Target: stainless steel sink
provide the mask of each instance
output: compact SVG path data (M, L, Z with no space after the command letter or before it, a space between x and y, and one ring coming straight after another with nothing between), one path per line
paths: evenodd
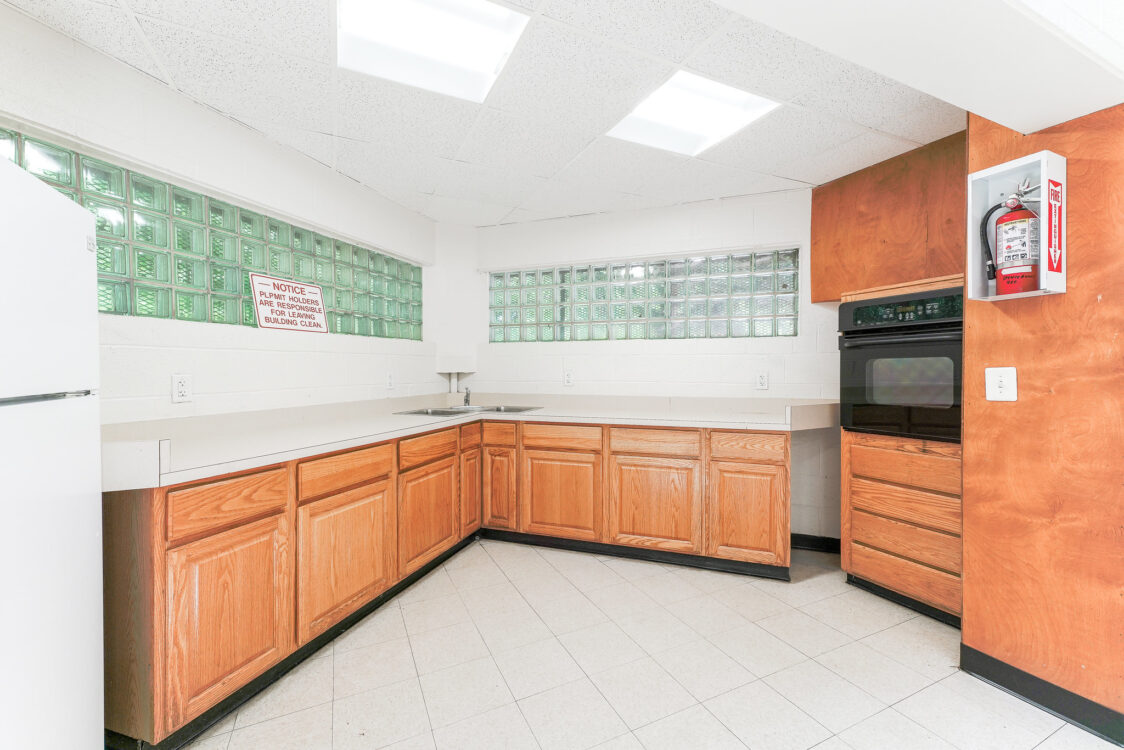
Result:
M529 406L454 406L452 407L441 407L413 410L395 413L402 415L447 416L456 416L475 413L521 413L541 408Z

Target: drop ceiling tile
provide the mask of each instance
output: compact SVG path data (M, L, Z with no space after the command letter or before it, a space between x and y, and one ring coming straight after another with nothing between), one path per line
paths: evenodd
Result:
M571 216L605 212L628 202L630 195L594 185L567 182L556 178L550 181L521 204L519 208L535 213L540 218Z
M587 128L600 134L612 127L649 93L670 77L674 70L671 64L629 51L545 18L537 17L531 21L486 101L487 106L529 119L550 119L569 128Z
M293 128L328 132L331 124L330 101L332 70L330 66L239 43L193 30L141 17L138 21L144 33L179 89L190 96L242 121L269 118Z
M730 12L707 0L615 0L609 3L602 0L547 0L541 9L543 14L558 21L613 40L648 53L674 61L680 61L693 49L721 27L732 16Z
M817 185L822 184L917 148L919 144L875 133L867 133L843 144L794 161L779 168L778 173L786 177Z
M482 107L478 104L346 70L337 70L336 88L333 98L337 119L334 132L339 136L371 142L378 148L410 151L448 157L453 156Z
M328 166L333 166L335 162L335 139L329 134L286 127L271 120L259 121L250 120L247 124L259 131L268 138L280 144L293 148L318 161Z
M144 43L126 13L118 5L82 0L7 0L9 4L23 11L48 26L87 45L161 80L163 76Z
M450 161L444 164L444 175L438 180L435 195L446 197L477 200L498 204L513 206L520 204L546 183L545 178L504 169L493 169L463 162Z
M774 173L780 165L800 159L806 155L840 145L869 131L857 124L817 111L792 105L784 105L722 142L700 154L698 158L710 162L767 173Z
M334 62L334 30L332 21L335 17L333 0L256 0L250 5L238 0L128 0L128 7L136 14L225 38L238 43L264 47L293 56L302 57L325 63Z
M559 179L573 183L597 185L603 188L627 193L640 194L647 185L684 163L688 157L606 136L602 136L592 143L558 174Z
M446 173L448 160L428 155L405 152L385 151L365 142L336 138L336 170L388 195L418 193L433 194L439 181Z
M503 169L543 177L551 177L581 152L599 133L587 127L574 127L569 123L550 118L521 116L485 107L468 132L456 156L457 160L497 169Z
M469 199L453 198L436 195L431 198L424 214L437 221L442 222L475 226L488 226L500 223L512 210L513 206L495 204Z
M688 160L658 179L653 179L641 193L646 196L662 197L679 202L689 202L802 188L809 187L805 183L784 178L707 162L696 158Z

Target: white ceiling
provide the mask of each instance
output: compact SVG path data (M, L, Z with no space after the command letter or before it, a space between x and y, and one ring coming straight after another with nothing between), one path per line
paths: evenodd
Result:
M505 3L532 13L534 17L484 104L472 103L343 70L334 66L334 0L0 0L83 42L133 66L189 96L373 188L390 199L437 220L480 226L649 207L800 188L823 183L965 128L965 111L704 0L510 0ZM609 138L604 135L642 99L681 68L785 103L781 108L693 159Z

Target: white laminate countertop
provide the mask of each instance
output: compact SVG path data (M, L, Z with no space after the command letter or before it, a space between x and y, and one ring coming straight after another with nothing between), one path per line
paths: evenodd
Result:
M681 398L473 394L473 404L539 406L535 411L511 414L485 412L452 417L402 415L395 412L461 403L459 394L401 398L102 425L103 491L113 491L165 486L406 436L483 419L780 431L832 428L840 425L837 400L748 398Z

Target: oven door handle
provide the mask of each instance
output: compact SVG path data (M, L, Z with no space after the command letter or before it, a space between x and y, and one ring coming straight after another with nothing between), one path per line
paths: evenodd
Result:
M946 332L936 332L874 336L868 336L851 338L841 337L840 342L840 349L848 349L869 346L940 342L962 342L962 332Z

